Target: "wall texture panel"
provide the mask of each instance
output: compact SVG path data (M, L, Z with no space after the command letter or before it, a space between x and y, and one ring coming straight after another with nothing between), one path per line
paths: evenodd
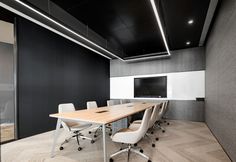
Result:
M70 102L74 103L77 108L86 108L86 101L91 100L96 100L99 106L106 105L106 100L109 99L109 60L102 57L82 47L24 19L18 18L17 21L17 35L18 57L18 108L19 112L18 116L19 122L19 137L21 138L54 129L55 127L55 119L49 118L49 114L57 112L57 104Z
M181 50L173 51L171 52L172 56L166 59L159 59L147 61L129 63L125 63L118 60L110 60L110 75L111 79L118 77L127 78L123 76L149 75L157 75L167 73L173 73L178 72L179 75L183 72L188 72L205 71L205 47L199 47L197 48L192 48ZM204 121L204 111L205 113L204 106L204 102L197 101L192 98L188 100L182 98L182 99L177 100L173 98L170 102L168 116L171 119L175 119L197 121ZM132 97L132 93L126 93L123 98L130 98L130 94ZM147 101L160 102L159 100L154 100L150 99L146 100L144 99L143 101ZM126 92L134 91L129 89ZM137 118L140 118L140 115L136 115ZM129 84L128 87L133 86L132 84ZM121 85L127 83L125 82L121 83ZM114 98L113 95L109 97ZM182 86L184 91L185 87ZM142 101L140 99L137 101ZM181 87L178 88L181 89Z
M207 124L219 141L230 157L231 157L232 161L236 162L236 95L236 30L236 0L226 0L221 2L221 5L212 30L209 37L206 47L206 106L205 117Z
M110 76L113 77L129 76L134 75L154 74L165 73L175 72L196 71L205 70L205 50L202 46L197 48L192 48L181 50L171 51L172 56L170 58L166 59L159 59L148 61L137 62L131 63L125 63L119 60L111 60L110 63Z

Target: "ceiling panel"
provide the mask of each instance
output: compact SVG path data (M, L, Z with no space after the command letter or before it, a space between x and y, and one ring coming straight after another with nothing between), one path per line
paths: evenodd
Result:
M161 0L160 2L159 0L159 5L162 17L163 22L165 26L166 32L168 39L168 43L170 47L171 50L184 49L182 48L196 47L198 46L206 16L208 9L210 1L211 0ZM188 24L189 19L190 20L194 20L193 24ZM187 40L188 41L192 42L191 43L190 45L186 45ZM158 3L158 0L156 0L156 3Z
M14 14L11 12L1 7L0 8L0 20L2 20L7 22L14 23L15 14Z
M166 51L151 4L149 0L104 0L100 1L96 0L51 0L89 27L106 39L114 44L121 46L127 57L131 56L145 55L143 54L166 52ZM194 47L198 47L210 1L211 0L155 0L156 5L161 18L164 30L170 50L174 50ZM193 20L193 24L188 24L188 20ZM187 41L191 44L186 44Z
M53 2L57 4L79 20L85 24L109 41L120 45L123 49L127 56L132 56L149 53L166 51L160 34L158 28L149 0L105 0L101 1L93 0L53 0Z

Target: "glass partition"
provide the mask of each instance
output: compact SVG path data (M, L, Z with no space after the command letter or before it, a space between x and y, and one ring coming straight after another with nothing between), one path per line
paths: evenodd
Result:
M1 143L11 140L15 139L15 100L14 71L14 51L13 24L2 21L0 21L0 32L4 34L2 36L1 34L0 43L0 119L1 139L0 137Z

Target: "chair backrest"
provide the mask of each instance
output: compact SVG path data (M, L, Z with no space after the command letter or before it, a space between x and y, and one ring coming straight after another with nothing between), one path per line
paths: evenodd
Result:
M121 100L107 100L107 106L110 106L117 105L121 104L120 101Z
M130 100L126 99L120 99L120 104L123 104L130 103Z
M98 107L96 101L88 101L87 104L87 109L99 108Z
M75 107L74 107L73 103L66 103L62 104L59 104L58 108L58 112L60 113L71 112L75 111ZM63 128L69 131L70 131L70 126L72 126L76 124L76 123L69 120L62 120L62 124Z
M138 130L136 132L135 130L134 140L138 141L137 142L142 138L143 138L146 133L148 129L148 126L152 111L153 111L153 108L148 108L150 109L146 109L144 114L142 120L141 124Z
M166 103L165 105L164 116L166 114L169 108L169 101L164 102Z
M161 104L156 104L153 109L149 122L149 126L147 127L151 128L155 123L157 119L158 114L160 110Z
M164 113L166 102L163 102L160 108L159 107L159 111L156 117L156 121L160 121L161 120Z
M59 104L58 108L58 112L61 113L67 112L71 112L75 111L75 107L74 107L73 103L65 103L63 104Z

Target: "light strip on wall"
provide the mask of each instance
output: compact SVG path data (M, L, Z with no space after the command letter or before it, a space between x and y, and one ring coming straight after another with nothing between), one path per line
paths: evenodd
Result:
M115 57L123 61L123 59L114 54L102 47L93 42L88 39L77 33L65 26L56 21L42 13L28 5L23 2L19 0L16 0L14 1L29 9L34 12L50 21L59 26L67 31L91 44L96 47L102 50L107 53L108 53L114 57ZM72 41L77 43L99 54L106 58L111 59L111 58L92 48L72 38L54 29L36 20L32 18L30 19L38 22L36 23L39 24L39 23L48 29L49 28L53 29L54 33L56 31L56 33L60 33L60 35L61 35ZM28 17L30 17L24 14L23 15ZM22 12L21 15L19 16L22 16Z
M160 17L158 13L157 8L155 4L155 1L154 0L150 0L154 13L158 24L159 28L161 32L162 37L167 51L168 55L171 55L170 52L166 39L163 28L161 22Z

